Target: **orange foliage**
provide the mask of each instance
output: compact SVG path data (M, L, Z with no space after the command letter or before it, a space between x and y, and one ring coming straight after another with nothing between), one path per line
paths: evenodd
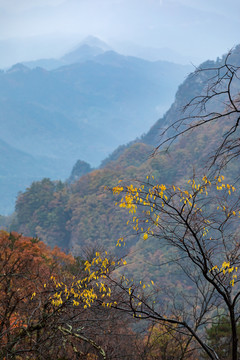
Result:
M51 279L51 275L58 279L59 276L64 277L64 265L69 265L74 263L74 258L70 255L66 255L57 248L52 250L43 243L37 239L26 237L16 233L8 233L4 231L0 231L0 350L0 354L3 358L8 352L15 351L18 344L23 347L22 340L26 337L27 333L26 329L34 329L42 315L43 307L47 308L47 304L50 303L50 297L54 290L54 285Z

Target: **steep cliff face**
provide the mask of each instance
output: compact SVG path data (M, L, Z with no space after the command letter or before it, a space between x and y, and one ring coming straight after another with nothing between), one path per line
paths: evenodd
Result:
M227 54L226 54L214 61L209 60L201 64L198 68L203 70L196 73L191 73L179 87L176 93L174 102L164 116L158 120L142 138L142 141L155 146L159 144L162 132L177 120L191 116L197 115L205 113L204 109L200 109L200 107L195 107L193 106L187 109L184 108L191 100L202 95L205 95L209 89L211 84L214 80L213 77L217 74L220 67L224 65ZM217 111L222 111L226 105L228 98L227 94L222 94L222 96L218 98L216 102L214 98L207 104L206 112ZM231 51L231 54L228 59L229 63L235 66L239 66L240 62L240 44ZM238 94L240 90L238 81L232 84L233 93ZM166 134L165 138L174 134L174 130L172 127Z
M70 176L67 181L69 183L73 183L77 181L80 177L89 173L94 170L89 166L91 165L86 162L81 160L78 160L75 164L73 168Z

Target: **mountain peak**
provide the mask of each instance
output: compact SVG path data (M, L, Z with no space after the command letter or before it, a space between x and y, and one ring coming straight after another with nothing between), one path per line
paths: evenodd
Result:
M104 51L107 51L112 50L110 46L105 42L97 37L93 36L89 35L91 36L88 36L81 41L79 45L87 45L93 47L97 47Z
M109 46L104 42L97 38L92 36L88 36L74 48L68 53L64 55L64 56L60 59L66 63L75 63L93 59L94 57L107 51L111 50Z
M25 73L30 72L30 69L26 66L20 63L18 63L14 65L8 70L7 69L7 73L21 72Z

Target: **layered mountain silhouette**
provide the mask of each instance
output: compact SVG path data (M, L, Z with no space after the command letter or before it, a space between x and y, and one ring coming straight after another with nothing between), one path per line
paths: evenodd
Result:
M1 108L0 119L1 132L0 139L15 150L28 155L35 160L37 179L40 175L57 179L67 179L74 164L79 159L89 163L94 167L98 166L118 145L126 143L146 132L149 128L169 106L173 100L177 87L191 70L190 66L184 66L162 61L152 62L132 57L121 55L109 49L107 45L94 38L90 38L87 43L83 43L71 52L61 58L60 62L65 61L64 65L52 70L48 70L35 64L32 68L23 64L17 64L6 71L0 72L0 104ZM1 175L2 188L7 189L12 194L24 189L33 179L31 175L32 164L29 158L29 167L19 171L19 177L23 178L24 187L10 185L15 181L4 175L4 170ZM0 213L6 214L9 208L7 202L1 202ZM14 199L10 197L9 203L13 203Z
M93 36L88 36L69 52L57 59L50 58L48 59L40 59L32 61L25 62L22 64L32 69L37 67L41 67L47 70L52 70L62 66L68 65L72 64L86 61L91 60L96 56L105 52L112 50L110 46L103 41Z

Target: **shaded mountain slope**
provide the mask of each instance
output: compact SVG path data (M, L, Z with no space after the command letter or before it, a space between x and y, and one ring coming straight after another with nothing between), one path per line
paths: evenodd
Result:
M225 65L226 54L214 61L208 60L199 66L199 69L206 69L208 70L190 74L186 79L179 87L175 96L175 100L170 108L166 113L163 118L160 118L142 138L143 142L156 146L159 144L161 135L163 131L177 120L182 118L191 117L197 114L198 115L205 113L204 106L200 112L200 107L193 106L185 109L186 105L190 103L191 100L202 95L205 96L208 90L215 80L213 79L218 73L218 68ZM216 111L223 111L228 101L229 101L227 93L223 93L221 97L219 95L215 101L214 96L207 104L206 110L208 113ZM240 60L240 44L231 51L231 55L228 61L233 66L239 66ZM231 84L231 89L233 97L239 94L239 82L236 78ZM173 135L176 133L172 127L166 134L165 138ZM228 81L227 76L225 81ZM223 91L227 90L222 88ZM221 70L219 74L221 75Z
M40 180L44 176L49 175L49 168L54 167L55 161L48 158L42 157L35 157L28 154L8 144L0 139L0 183L1 205L1 211L3 215L11 213L15 203L19 189L24 189L35 180ZM54 170L51 175L54 176Z
M0 104L1 108L0 119L1 132L0 139L4 141L9 145L36 158L43 157L48 158L43 176L65 179L69 176L72 167L78 159L88 162L95 167L99 165L101 161L119 145L128 142L148 129L162 111L168 107L172 100L177 86L189 70L189 67L161 62L153 63L135 58L122 56L110 51L97 56L93 60L62 67L50 72L41 68L30 69L20 63L5 72L0 72ZM9 194L25 188L15 186L13 191L14 179L10 179L4 188L9 187ZM6 204L2 203L0 213L5 213ZM39 173L42 166L39 162ZM24 183L29 184L26 179Z
M141 62L141 66L135 68L128 60L124 59L123 64L110 65L96 62L89 62L61 68L53 72L49 72L39 68L30 70L20 65L15 66L7 72L0 74L0 93L1 115L0 120L1 130L1 138L8 143L17 147L21 150L34 155L45 155L62 159L62 167L67 175L70 171L69 162L74 163L78 158L87 161L96 166L109 153L118 145L132 139L133 134L140 135L157 116L159 102L163 108L173 95L174 87L173 83L179 82L186 70L176 67L172 74L172 79L165 79L161 70L162 64L155 65L145 62ZM107 59L112 58L112 54L108 54ZM168 96L161 95L168 92ZM180 74L177 80L176 73Z

